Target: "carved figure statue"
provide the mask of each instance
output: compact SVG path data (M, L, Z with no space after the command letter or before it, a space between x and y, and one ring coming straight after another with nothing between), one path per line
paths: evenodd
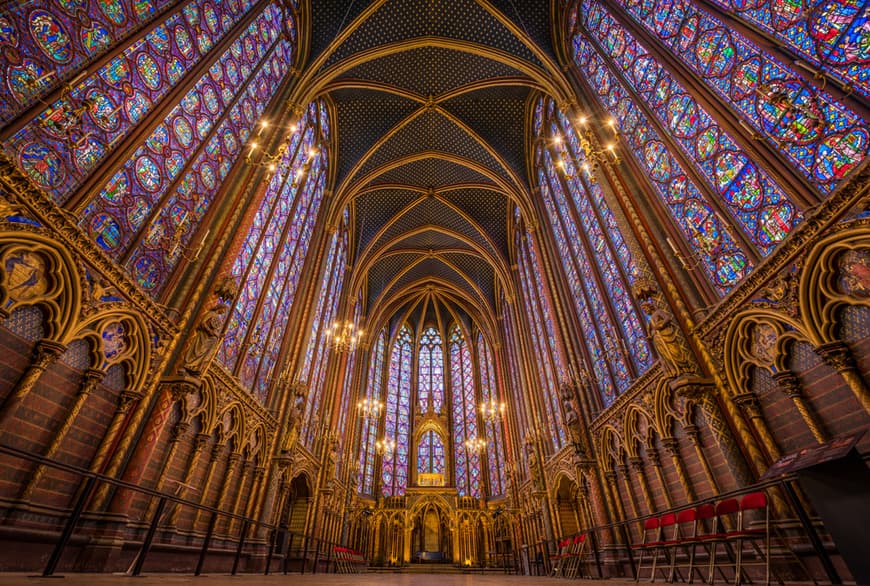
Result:
M287 433L284 445L284 450L289 452L294 446L299 434L305 410L305 396L301 393L297 393L295 397L293 406L291 408L288 418Z
M667 312L657 305L651 298L642 303L642 308L645 313L650 316L649 324L650 336L657 352L661 359L663 369L666 376L675 377L686 374L693 374L697 372L692 354L686 345L681 333L672 315Z
M194 376L198 376L207 370L215 354L221 337L221 333L224 321L224 315L227 311L227 306L223 304L216 304L202 318L189 342L182 361L181 369Z
M525 447L527 462L534 488L539 491L545 490L544 489L542 474L534 443L530 441L526 441Z

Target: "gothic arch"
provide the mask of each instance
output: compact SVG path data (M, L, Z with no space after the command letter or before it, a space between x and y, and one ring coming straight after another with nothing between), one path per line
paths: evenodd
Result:
M62 342L70 330L75 328L82 301L82 293L80 271L71 253L56 241L39 233L20 231L1 231L0 236L0 316L5 316L18 307L37 306L43 310L45 318L46 339Z

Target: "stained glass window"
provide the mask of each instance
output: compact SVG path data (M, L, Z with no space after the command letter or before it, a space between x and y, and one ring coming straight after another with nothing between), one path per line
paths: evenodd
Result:
M312 103L291 138L288 148L268 186L241 244L241 248L229 273L241 283L240 292L228 316L225 336L217 355L219 361L249 386L254 385L260 390L266 384L283 336L320 206L326 179L325 173L327 150L319 131L319 116L317 104ZM343 235L338 246L333 240L331 264L337 254L346 255ZM331 267L324 275L333 275ZM326 307L318 306L326 314Z
M173 27L159 25L150 33L137 33L176 0L155 0L126 3L118 1L66 2L60 3L49 0L31 0L27 2L5 2L0 14L3 24L2 40L6 48L0 60L0 122L7 122L28 105L58 86L82 67L102 56L118 44L128 39L135 45L136 39L156 32L160 37ZM228 7L211 3L211 11L228 11L226 18L236 19L247 10L253 2L246 2ZM181 15L182 10L174 10L167 20L171 21ZM182 29L188 33L187 21L181 21Z
M669 150L665 141L628 91L609 70L602 58L584 37L577 34L574 38L576 63L605 107L613 114L616 124L635 158L646 172L651 184L668 210L685 239L700 260L700 265L715 289L723 294L731 290L752 268L751 260L732 234L732 230L716 209L702 187L689 175L677 156Z
M51 184L44 182L49 178L31 165L36 162L26 157L19 159L26 170L59 202L63 202L90 174L103 159L131 132L147 113L160 105L163 99L195 65L204 59L218 59L209 52L220 39L231 31L253 3L217 3L207 0L195 0L182 9L177 9L150 32L140 35L98 69L75 78L72 88L32 118L3 144L7 153L50 151L54 168ZM90 60L85 51L73 50L75 57L62 64L56 74L47 73L59 65L54 56L49 59L55 64L48 69L22 54L10 60L11 52L4 52L0 62L0 75L8 78L10 85L0 84L0 96L13 101L3 103L2 116L7 117L18 110L17 103L31 94L30 87L38 92L53 85L74 66ZM65 34L63 22L76 21L74 28L82 28L81 15L71 18L62 10L37 8L30 15L39 14L41 32L54 29L54 42L58 43ZM85 37L67 39L71 47L78 42L110 42L114 21L107 23L104 16L103 23L93 21ZM21 51L32 53L27 44L35 39L31 33L19 37L13 33ZM270 17L280 14L280 7L273 5L260 15L264 26ZM117 7L120 17L126 10L121 2L99 3ZM198 23L202 16L215 23L213 30ZM82 106L85 110L78 124L73 112ZM279 24L269 33L273 42L280 29ZM3 22L14 30L20 16L16 20ZM28 11L47 2L31 2ZM45 82L35 83L31 73L43 78ZM135 19L125 19L128 24L138 24ZM43 60L50 55L42 51Z
M408 481L408 463L409 453L411 384L413 357L412 335L408 326L402 326L392 347L390 358L387 391L385 426L385 437L394 441L396 446L392 453L384 453L382 460L382 470L381 474L382 492L384 496L404 496Z
M552 451L557 451L566 444L565 431L559 423L558 390L560 381L568 377L560 342L557 341L554 325L554 316L549 300L549 289L533 256L532 235L518 229L516 241L520 284L526 314L530 319L531 336L538 380L539 390L536 394L543 406L546 417L546 429Z
M454 454L456 487L460 496L481 497L481 469L480 454L468 448L465 441L481 439L477 420L476 395L474 377L474 368L471 349L459 324L454 324L449 334L450 384L452 403Z
M308 345L299 378L309 384L308 414L300 435L305 445L311 446L315 439L317 430L315 423L329 416L322 413L320 408L324 390L326 369L330 355L329 337L325 334L335 320L344 280L347 255L347 226L348 216L346 210L341 229L335 232L328 254L317 305L313 318Z
M684 156L704 179L728 215L728 221L744 232L747 238L763 257L786 237L800 219L795 207L777 183L745 153L697 100L624 29L595 2L589 7L595 14L587 15L586 22L596 25L594 38L599 48L611 62L613 68L636 94L648 103L651 111L679 146ZM613 37L621 39L617 45L606 40Z
M489 478L489 496L495 496L505 494L505 471L506 457L503 434L503 423L500 417L496 419L486 419L485 428L487 444L487 455ZM495 364L489 345L480 331L476 339L477 361L480 373L481 389L481 400L486 404L499 403L499 395L495 370Z
M655 5L654 10L639 3L617 0L631 16L658 38L752 129L783 155L790 165L823 193L828 193L864 159L870 149L870 132L867 121L824 91L824 81L817 87L804 81L792 65L765 50L711 12L702 9L690 0L678 0ZM737 3L744 15L770 13L773 5L778 16L773 26L791 30L790 47L804 45L803 56L807 57L812 46L822 51L815 61L832 59L838 65L833 72L867 92L867 31L870 9L855 2L810 2L814 7L772 2ZM697 116L701 122L707 114L698 106L682 96L684 92L654 66L654 61L643 48L596 0L585 0L580 7L581 23L625 71L630 82L649 88L658 83L671 86L663 91L658 88L647 97L657 112L679 118ZM763 174L737 153L726 161L715 160L717 167L749 168L753 171L738 184L768 195L770 188ZM705 125L700 128L699 144L715 144L715 134L726 151L734 150L727 143L727 135L719 129L707 130ZM813 23L813 30L806 31L807 20ZM713 140L702 135L714 131Z
M360 443L360 460L358 486L358 491L363 494L374 495L374 485L375 445L377 438L379 423L379 418L371 418L363 425ZM382 400L383 394L385 353L387 344L387 334L385 328L378 336L373 346L369 359L369 365L366 389L366 396L373 400Z
M191 245L196 230L240 154L251 127L274 96L274 90L285 77L293 51L290 43L281 33L281 23L276 21L282 10L277 4L272 4L247 26L155 128L125 162L107 173L109 178L82 214L81 225L104 250L127 268L143 289L157 296L169 279L175 266L184 258L194 258L198 252ZM25 148L20 156L29 156Z
M420 338L418 360L418 408L421 413L425 413L430 410L435 413L441 413L444 396L444 384L443 361L442 340L438 330L433 327L428 327L423 333Z
M440 435L436 431L430 430L423 433L417 448L417 472L425 474L444 474L445 470L445 461L444 442Z
M870 58L870 47L867 42L868 21L870 21L870 4L860 0L821 0L770 2L734 2L730 0L711 0L716 4L778 39L789 50L842 82L844 86L852 87L865 97L870 97L870 69L866 66Z

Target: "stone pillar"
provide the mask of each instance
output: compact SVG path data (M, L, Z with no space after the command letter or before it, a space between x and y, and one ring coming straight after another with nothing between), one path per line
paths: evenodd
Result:
M647 512L650 514L654 513L657 509L649 484L645 471L645 467L643 458L637 456L629 458L629 464L636 474L647 508ZM635 517L641 516L636 514Z
M781 452L764 417L762 409L759 401L757 395L751 392L746 392L734 397L734 400L749 420L756 433L761 440L771 460L774 461L780 457Z
M818 443L822 444L827 442L829 438L820 419L810 403L805 399L800 379L794 372L788 371L782 371L773 375L773 378L777 383L781 391L791 399L802 418Z
M652 465L662 489L663 495L667 509L673 508L673 503L667 482L662 469L662 466L659 455L654 447L650 447L647 452L648 459Z
M838 340L818 346L815 350L827 364L837 371L846 382L867 414L870 414L870 391L857 367L850 349L844 341Z
M686 495L687 500L690 502L697 500L697 496L688 475L680 452L678 439L672 437L662 439L662 444L664 448L670 455L682 486Z
M224 443L216 442L211 451L206 476L202 484L203 487L200 494L199 505L206 505L211 487L216 466L221 454L226 446ZM196 530L198 524L203 514L203 509L197 509L190 529Z
M0 429L10 429L10 422L15 415L18 408L34 387L47 368L57 360L66 350L66 346L54 341L44 339L36 343L33 352L33 358L30 364L18 380L15 386L0 405Z
M211 436L205 433L199 433L195 436L193 449L190 454L185 469L185 473L178 485L178 489L175 494L180 498L185 498L188 492L192 480L198 466L200 457L206 446ZM175 528L181 511L184 505L176 503L173 507L166 524L170 528Z
M65 437L81 410L87 399L105 375L104 371L89 369L84 372L76 398L60 427L56 430L49 446L44 455L48 459L52 459L59 449ZM47 469L45 465L40 464L35 469L29 481L18 499L26 501L30 499L34 490Z
M690 442L694 448L707 480L712 490L713 495L721 492L708 460L704 451L700 436L700 430L697 425L692 424L684 427L684 430Z
M162 465L155 487L155 491L162 492L164 488L165 482L171 466L171 463L174 459L181 440L186 434L191 425L185 421L179 421L173 428L169 442L169 448ZM150 520L156 508L159 497L152 497L148 507L144 516L144 520Z

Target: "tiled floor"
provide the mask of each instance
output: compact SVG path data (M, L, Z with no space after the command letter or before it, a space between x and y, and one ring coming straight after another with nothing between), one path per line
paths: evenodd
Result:
M25 574L0 574L0 586L114 586L118 585L133 586L169 586L195 584L199 586L317 586L383 586L387 585L410 586L495 586L504 585L513 586L547 584L568 584L555 578L514 576L501 574L475 575L444 574L373 574L350 575L322 574L310 575L242 575L233 577L226 575L211 575L197 578L190 575L150 575L133 579L122 575L65 574L63 579L29 577ZM625 586L636 583L607 580L607 586Z

